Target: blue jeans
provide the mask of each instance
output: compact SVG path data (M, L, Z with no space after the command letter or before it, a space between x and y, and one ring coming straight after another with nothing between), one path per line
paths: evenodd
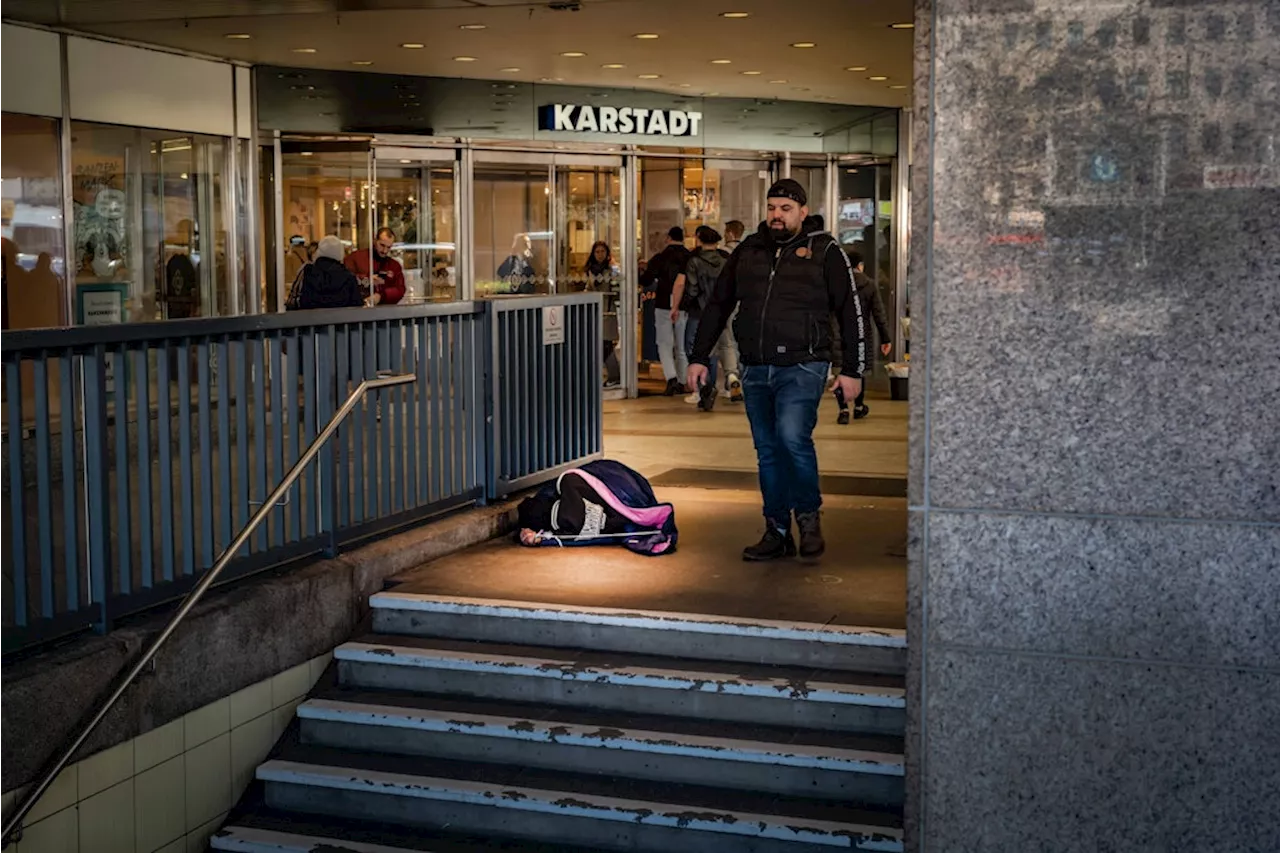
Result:
M791 513L815 513L822 505L817 457L812 435L817 422L819 405L826 391L829 363L812 362L788 367L761 365L744 366L741 378L745 399L745 405L757 454L760 485L763 497L765 517L779 526L790 526Z

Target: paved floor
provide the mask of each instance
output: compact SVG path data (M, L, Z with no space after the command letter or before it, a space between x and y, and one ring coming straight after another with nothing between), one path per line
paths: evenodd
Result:
M681 487L658 485L659 498L675 503L680 534L679 552L669 557L645 558L617 548L523 549L508 541L493 542L400 575L403 591L598 606L678 611L874 627L904 628L906 592L906 500L884 496L883 482L906 478L906 403L870 399L871 417L846 426L837 426L834 401L825 403L816 437L822 471L857 490L858 475L876 478L865 494L827 494L824 524L829 543L828 555L815 567L791 561L766 565L745 564L740 557L742 547L755 541L762 530L758 492L739 487L751 481L719 472L755 472L755 460L743 407L722 400L711 414L702 413L678 399L654 397L605 404L605 453L660 481L663 475L682 468ZM699 470L708 471L703 484L721 486L713 489L684 487Z

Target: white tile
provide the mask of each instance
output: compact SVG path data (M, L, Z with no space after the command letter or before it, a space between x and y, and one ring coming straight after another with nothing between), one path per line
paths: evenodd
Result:
M312 684L309 662L304 662L274 676L272 680L272 690L273 706L278 708L290 701L298 699L305 696Z
M129 740L91 756L78 763L79 783L78 796L82 801L135 775L135 752L133 740Z
M186 835L186 848L189 853L203 853L207 850L210 838L222 825L228 816L224 813Z
M78 766L72 765L63 770L28 814L25 823L29 825L75 804L78 800Z
M272 701L272 679L268 678L232 694L229 698L229 724L232 729L271 711L275 707Z
M134 740L135 774L141 773L178 756L184 751L184 720L180 718L165 725L144 733Z
M18 853L76 853L80 850L79 837L78 808L72 807L60 810L51 816L37 822L26 822L22 839L16 846Z
M185 753L186 765L186 791L187 803L186 830L193 830L230 809L231 804L231 775L230 734L228 733Z
M179 756L135 776L135 804L134 815L138 849L143 850L152 850L182 837L186 829L185 756Z
M186 752L217 737L228 733L230 729L229 698L224 697L184 715L184 744Z
M231 743L232 797L237 800L243 794L253 780L256 767L265 760L276 741L273 715L267 714L232 730Z
M95 853L136 853L134 817L135 793L134 778L129 779L81 801L78 806L80 842L81 849Z

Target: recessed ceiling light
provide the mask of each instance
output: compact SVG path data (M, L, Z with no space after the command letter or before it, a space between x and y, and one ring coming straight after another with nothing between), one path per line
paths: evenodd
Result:
M714 97L719 96L719 92L712 91L710 92L706 92L702 94L702 97Z
M577 58L584 57L587 55L585 52L577 51L568 51L560 53L560 56L568 58Z
M640 74L637 79L659 79L661 75L657 74Z
M687 83L680 83L682 84L678 84L678 88L691 88L691 84Z
M399 47L406 49L423 49L426 45L423 43L407 42L409 43L401 43Z
M351 65L360 66L370 66L374 64L373 61L365 60L359 60L355 61L352 61Z
M247 33L227 33L224 37L228 39L237 40L247 40L253 37Z
M499 69L502 72L510 73L517 72L521 70L519 67L506 67Z
M308 157L313 156L313 152L307 151L302 151L304 152L300 152L300 155L304 157Z
M881 75L875 75L867 78L868 80L877 82L886 81L888 77Z
M796 86L798 87L793 87L793 91L804 92L810 91L810 87L802 87Z
M659 38L659 35L655 33L637 33L632 37L636 39L647 40L651 40Z
M610 63L604 64L601 67L605 69L620 69L625 68L625 64L615 63Z
M889 87L890 89L901 90L906 89L909 87L904 84L896 84Z
M728 59L714 59L710 60L711 64L717 64L722 65L731 64L732 60Z
M460 25L459 29L466 30L482 30L487 28L487 25L483 24L475 23L467 24Z
M890 28L903 30L910 29L914 29L914 23L910 22L899 22L890 24Z
M768 81L771 84L785 84L789 81L785 79L776 79Z
M744 12L724 12L719 15L724 18L733 19L740 19L748 17L750 13Z
M844 71L851 72L864 72L867 70L867 66L848 66L850 67L845 67Z
M789 44L793 48L797 48L801 49L814 48L816 47L816 43L812 42L798 42Z
M402 164L410 164L412 160L406 159L401 159L398 161Z
M756 70L750 70L746 71L739 72L742 74L748 76L757 76L762 74L763 72Z
M455 56L452 60L459 62L471 62L476 61L476 57L468 56Z
M296 48L292 49L292 52L302 54L313 54L317 52L315 48L306 47L302 48Z

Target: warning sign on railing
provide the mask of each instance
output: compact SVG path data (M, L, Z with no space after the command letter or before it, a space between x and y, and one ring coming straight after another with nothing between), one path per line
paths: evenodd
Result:
M544 345L561 344L565 342L564 315L564 306L557 305L542 307L542 341Z

